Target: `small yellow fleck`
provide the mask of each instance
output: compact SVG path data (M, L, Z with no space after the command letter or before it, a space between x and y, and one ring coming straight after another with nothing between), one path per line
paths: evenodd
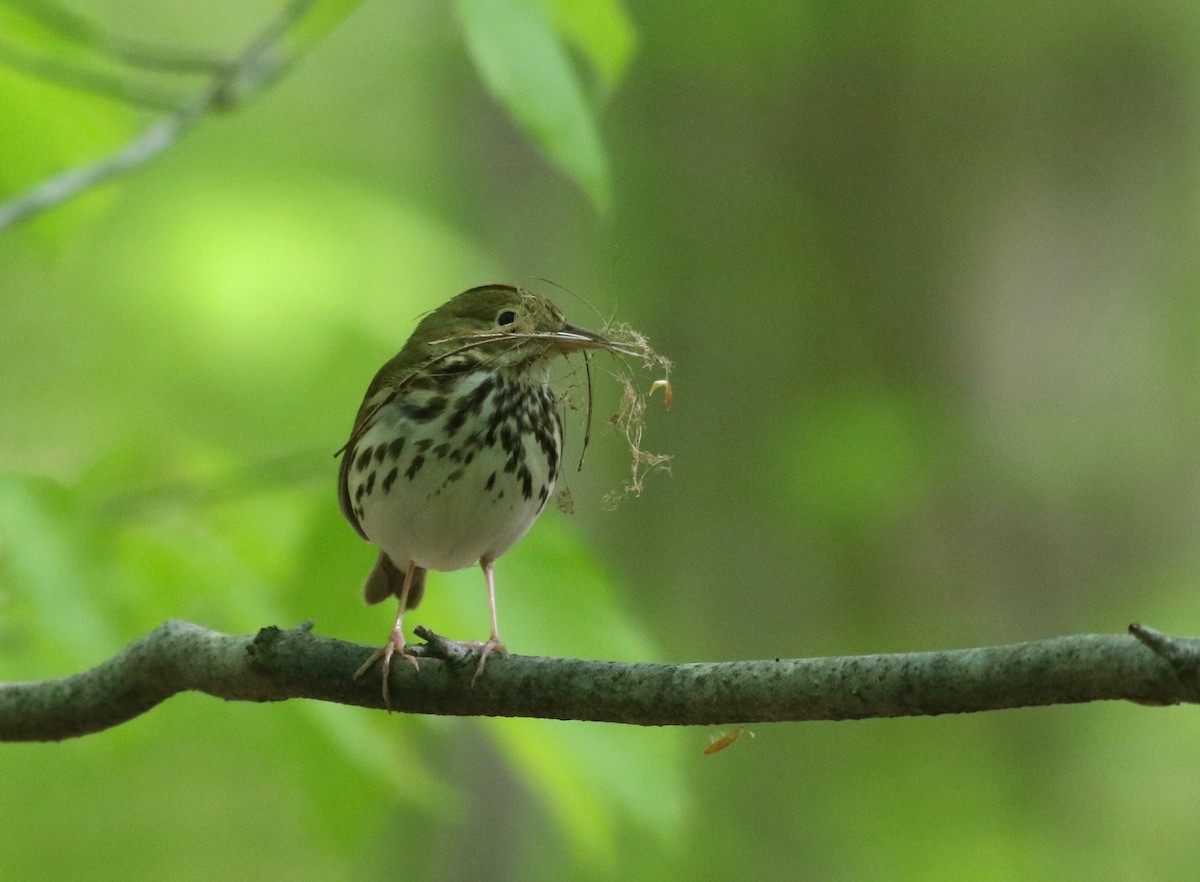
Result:
M711 755L727 748L745 734L751 738L755 737L753 732L739 727L730 732L726 732L713 737L710 744L703 751L703 755Z

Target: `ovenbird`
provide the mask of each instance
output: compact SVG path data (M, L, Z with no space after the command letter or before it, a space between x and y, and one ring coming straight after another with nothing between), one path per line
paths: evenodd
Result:
M418 605L424 591L427 570L450 571L478 563L484 572L492 631L487 642L466 644L480 650L477 678L491 653L507 654L498 632L493 569L495 561L527 533L553 493L562 455L563 427L556 396L550 387L550 362L557 356L594 349L622 350L604 337L569 325L554 304L540 296L508 285L489 285L465 291L424 317L399 353L380 369L366 392L340 463L339 498L342 512L359 534L381 550L363 589L368 605L396 596L400 605L388 642L359 669L357 677L382 657L384 700L389 706L388 675L394 653L418 666L416 658L407 651L402 626L405 611Z

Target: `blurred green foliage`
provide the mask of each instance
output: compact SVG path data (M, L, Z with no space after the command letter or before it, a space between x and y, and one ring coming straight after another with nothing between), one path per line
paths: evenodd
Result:
M674 409L651 407L647 446L675 454L673 473L609 514L600 505L628 470L627 449L603 421L616 407L615 365L597 361L598 422L585 470L567 475L577 514L550 513L497 567L501 625L518 653L680 661L914 650L1004 642L1146 622L1172 633L1197 632L1199 426L1197 385L1200 19L1195 6L1110 3L668 4L534 0L392 3L325 0L292 45L306 52L269 92L200 126L145 169L0 235L0 678L64 675L99 662L170 616L237 633L313 619L319 632L374 645L385 637L392 610L362 607L358 587L373 557L336 512L334 459L373 371L403 343L417 315L476 283L513 280L554 296L581 325L628 320L676 363ZM252 706L184 695L113 731L62 744L0 748L0 865L11 878L117 878L866 879L1185 878L1196 863L1195 709L1155 710L1115 704L947 718L752 727L757 737L703 758L711 733L535 721L406 718L314 703ZM117 149L155 116L12 65L14 48L92 70L96 46L30 24L28 1L0 3L0 199ZM228 57L280 7L107 0L69 6L112 34ZM415 623L469 639L487 627L481 577L470 570L434 576ZM137 85L187 96L203 79L115 67ZM583 414L570 413L568 433L577 456Z

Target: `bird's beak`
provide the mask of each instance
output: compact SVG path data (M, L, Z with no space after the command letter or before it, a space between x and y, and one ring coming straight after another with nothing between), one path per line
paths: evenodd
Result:
M553 339L555 347L564 353L602 349L622 354L630 355L634 354L600 334L568 324L560 330L549 335Z

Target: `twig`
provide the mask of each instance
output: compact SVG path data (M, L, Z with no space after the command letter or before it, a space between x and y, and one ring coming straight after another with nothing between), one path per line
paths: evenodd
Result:
M809 720L839 720L971 712L1107 700L1128 700L1146 704L1200 703L1200 678L1195 664L1181 666L1147 645L1141 635L1075 635L1006 646L886 655L683 664L641 664L515 656L493 658L473 689L474 653L439 659L440 638L430 635L419 672L406 665L392 666L390 693L395 710L424 714L511 716L615 722L639 725L700 725ZM183 621L168 622L94 669L58 679L0 684L0 741L58 740L103 730L135 717L181 691L198 691L229 700L270 701L306 698L381 709L379 682L370 676L352 677L372 648L316 636L306 626L288 631L267 627L254 636L228 636ZM1163 638L1171 645L1169 657L1200 658L1200 640Z
M173 48L169 49L107 32L89 19L56 3L45 0L5 0L6 5L22 10L26 16L42 27L74 43L86 47L129 67L152 71L180 74L214 74L224 66L223 62L210 56Z
M52 59L40 57L23 51L13 46L0 41L0 63L35 77L81 91L95 93L137 107L159 112L174 110L178 104L178 98L161 90L130 82L119 76L95 70L83 70L62 64Z

